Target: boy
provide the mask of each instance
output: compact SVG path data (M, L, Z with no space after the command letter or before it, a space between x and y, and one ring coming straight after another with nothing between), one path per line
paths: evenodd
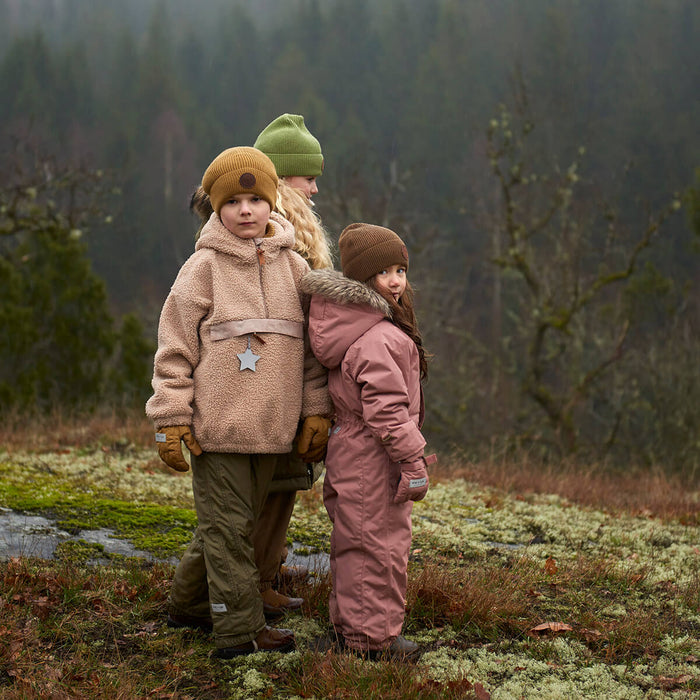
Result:
M293 251L294 229L281 215L272 212L277 196L277 176L271 160L256 148L238 147L222 151L206 170L201 183L215 210L202 230L193 255L184 263L162 309L153 381L154 394L146 405L147 415L154 421L160 457L174 469L187 470L179 442L183 439L193 455L193 488L199 524L194 538L177 568L169 602L170 618L176 626L213 627L218 658L229 658L259 650L289 651L295 647L293 632L266 627L251 536L274 473L277 455L290 452L301 419L318 429L313 441L327 439L326 416L331 414L325 372L304 345L304 312L308 303L298 286L309 265ZM203 552L206 563L207 587L190 565Z

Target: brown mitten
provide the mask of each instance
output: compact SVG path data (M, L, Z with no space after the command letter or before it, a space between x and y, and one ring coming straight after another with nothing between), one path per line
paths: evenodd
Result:
M331 421L321 416L310 416L305 418L300 432L297 447L299 456L303 461L308 463L321 461L325 456L328 441L331 427Z
M195 455L201 455L203 451L194 437L189 426L168 426L157 429L155 437L158 448L159 456L164 463L176 471L184 472L188 471L189 466L183 455L181 444L181 440L184 441L191 453Z
M436 463L437 459L434 454L426 457L422 457L416 461L403 463L401 465L401 475L396 493L394 497L394 503L398 504L410 501L418 501L424 498L429 488L429 480L427 470L427 465Z

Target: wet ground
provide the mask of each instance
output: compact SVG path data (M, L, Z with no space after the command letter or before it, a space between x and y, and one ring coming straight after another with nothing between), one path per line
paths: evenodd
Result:
M134 548L130 540L115 537L114 531L106 529L83 530L76 534L71 534L57 527L55 522L41 516L24 514L0 507L0 560L21 556L27 556L50 559L55 557L57 547L64 542L82 542L101 545L105 554L115 554L130 557L138 557L153 561L164 561L174 564L179 560L176 556L165 560L156 558L148 552ZM311 571L324 572L328 569L328 555L323 553L306 556L295 552L292 546L288 556L287 564L308 566Z
M54 558L58 545L65 542L84 542L101 545L106 553L140 557L156 561L150 553L135 548L129 540L116 538L114 532L106 529L90 530L83 530L74 535L58 528L54 522L41 516L19 513L0 507L0 558L4 559L15 556L29 556L47 559Z

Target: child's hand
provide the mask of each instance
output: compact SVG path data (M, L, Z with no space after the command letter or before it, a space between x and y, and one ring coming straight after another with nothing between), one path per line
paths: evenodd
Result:
M331 421L321 416L310 416L305 418L300 433L297 448L300 457L303 461L308 463L321 461L325 456L328 441L331 427Z
M427 470L427 464L434 464L437 460L434 454L427 457L422 457L416 461L401 463L401 475L396 493L394 497L394 503L398 504L410 501L418 501L424 498L429 488L429 480Z
M156 436L159 456L164 463L176 471L185 472L189 470L189 466L184 458L181 445L182 439L192 454L197 455L202 455L202 449L193 435L189 426L168 426L157 429Z

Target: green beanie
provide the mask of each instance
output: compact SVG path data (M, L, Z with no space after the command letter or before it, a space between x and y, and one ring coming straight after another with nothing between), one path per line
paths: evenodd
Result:
M305 125L303 116L285 113L272 121L258 136L253 146L265 153L273 162L279 177L317 177L321 175L323 168L323 157L319 141L310 133Z

